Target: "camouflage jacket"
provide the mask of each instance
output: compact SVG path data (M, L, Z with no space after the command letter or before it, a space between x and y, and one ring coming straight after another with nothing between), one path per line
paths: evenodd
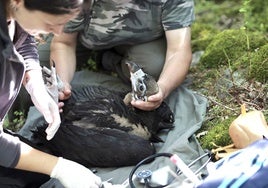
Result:
M76 19L70 22L66 25L65 32L79 32L79 38L83 45L84 45L90 49L102 49L120 45L131 45L151 41L160 37L163 36L166 30L172 30L185 27L190 26L194 20L194 4L193 0L120 0L122 1L114 0L94 0L90 10L85 11Z

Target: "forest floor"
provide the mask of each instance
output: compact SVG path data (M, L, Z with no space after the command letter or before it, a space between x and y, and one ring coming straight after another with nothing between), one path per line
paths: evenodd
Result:
M233 81L241 76L240 75L244 73L237 70L236 72L232 72L227 67L223 67L216 69L212 69L204 71L199 69L198 66L192 66L189 76L192 81L191 88L208 99L209 103L205 120L200 130L198 131L197 136L203 148L211 149L215 147L224 146L230 144L232 142L228 134L228 128L232 121L240 115L240 110L241 104L246 104L248 111L254 110L258 110L262 111L267 119L268 115L267 102L268 104L268 87L267 83L262 83L252 80L247 81L246 83L241 84ZM238 13L242 6L242 1L221 1L221 3L217 3L210 1L198 0L200 1L196 1L196 23L206 23L218 30L222 31L228 29L239 28L243 26L241 14ZM196 63L198 63L198 59L201 54L203 52L194 52L194 57L197 58Z

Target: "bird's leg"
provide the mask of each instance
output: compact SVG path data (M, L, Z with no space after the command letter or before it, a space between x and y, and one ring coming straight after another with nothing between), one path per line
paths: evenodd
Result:
M131 105L132 97L132 93L130 92L126 94L123 100L126 106L130 106Z

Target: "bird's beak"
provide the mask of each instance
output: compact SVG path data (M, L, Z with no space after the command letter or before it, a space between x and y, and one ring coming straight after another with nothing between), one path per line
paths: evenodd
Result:
M141 69L137 64L132 61L126 61L126 65L127 65L130 72L130 73L134 73L140 69Z
M146 94L147 87L144 81L145 75L145 74L141 68L135 63L131 61L127 61L126 63L129 69L130 74L130 78L132 87L132 95L134 100L138 100L137 99L141 100L145 100L144 97Z

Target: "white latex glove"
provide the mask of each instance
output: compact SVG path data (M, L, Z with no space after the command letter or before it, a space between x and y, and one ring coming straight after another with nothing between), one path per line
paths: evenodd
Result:
M60 157L50 176L51 178L55 178L59 180L66 188L100 188L102 184L101 179L101 178L95 175L95 174L85 167L77 163Z
M27 80L25 86L26 89L30 95L33 102L36 107L43 115L45 119L49 124L47 129L46 130L47 136L47 140L49 140L53 138L59 127L61 122L58 105L48 93L45 86L42 76L42 74L41 69L34 69L36 70L31 70L27 71L25 75Z
M114 185L108 182L103 182L102 184L102 188L126 188L126 186L118 184L114 184Z

